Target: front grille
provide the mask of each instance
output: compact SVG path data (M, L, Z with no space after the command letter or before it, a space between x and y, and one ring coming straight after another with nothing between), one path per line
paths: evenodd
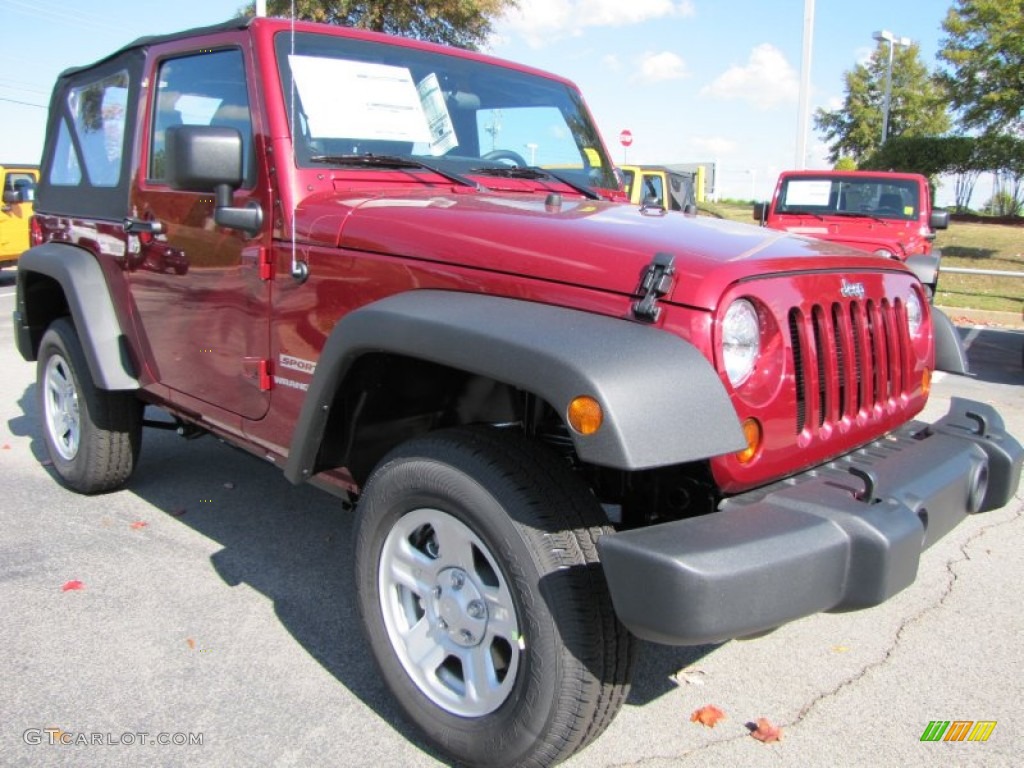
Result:
M905 394L911 380L911 360L906 315L902 302L883 299L825 305L817 304L807 308L794 308L789 311L788 320L796 388L796 433L800 434L806 429L820 428L845 418L854 419L860 413L891 402Z

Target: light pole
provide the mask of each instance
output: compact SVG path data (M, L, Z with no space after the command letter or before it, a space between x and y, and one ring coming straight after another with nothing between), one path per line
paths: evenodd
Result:
M891 32L887 30L881 30L873 33L873 39L879 42L886 42L888 50L885 91L883 109L883 118L881 138L881 144L885 143L887 139L892 85L892 71L895 45L900 45L908 48L913 42L907 37L897 37Z

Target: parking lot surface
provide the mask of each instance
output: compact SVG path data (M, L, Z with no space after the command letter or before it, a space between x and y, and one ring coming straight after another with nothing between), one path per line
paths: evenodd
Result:
M12 341L13 278L5 272L0 280L0 448L5 485L0 501L0 765L330 766L429 766L442 764L403 721L377 677L358 624L350 570L351 518L335 499L310 487L292 487L278 470L209 437L188 442L169 432L147 431L140 464L126 490L86 498L64 490L52 475L39 434L33 366L20 360ZM881 607L859 613L810 617L757 639L687 649L645 644L628 704L603 736L567 766L1019 766L1024 688L1020 586L1024 581L1024 507L1020 495L1006 508L969 519L924 555L917 583ZM991 402L1002 412L1012 433L1024 437L1024 373L1020 366L1024 330L963 327L975 376L938 376L926 417L935 419L954 395ZM921 735L932 720L996 722L986 742L921 742ZM782 727L782 741L766 744L751 738L749 726L760 717ZM691 722L691 712L712 704L726 715L713 729Z

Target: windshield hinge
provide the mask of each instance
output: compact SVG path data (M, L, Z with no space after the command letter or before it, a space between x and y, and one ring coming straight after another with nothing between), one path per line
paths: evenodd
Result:
M655 253L654 259L644 270L638 287L635 294L640 300L633 303L632 308L634 317L639 320L652 323L658 320L661 309L657 304L658 299L668 294L672 287L672 277L675 271L674 266L674 256L663 252Z

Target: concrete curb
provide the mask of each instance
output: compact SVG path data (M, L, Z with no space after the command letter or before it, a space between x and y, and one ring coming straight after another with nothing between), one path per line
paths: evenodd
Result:
M979 310L954 307L948 307L936 306L943 312L957 325L977 325L1024 329L1024 309L1019 313Z

